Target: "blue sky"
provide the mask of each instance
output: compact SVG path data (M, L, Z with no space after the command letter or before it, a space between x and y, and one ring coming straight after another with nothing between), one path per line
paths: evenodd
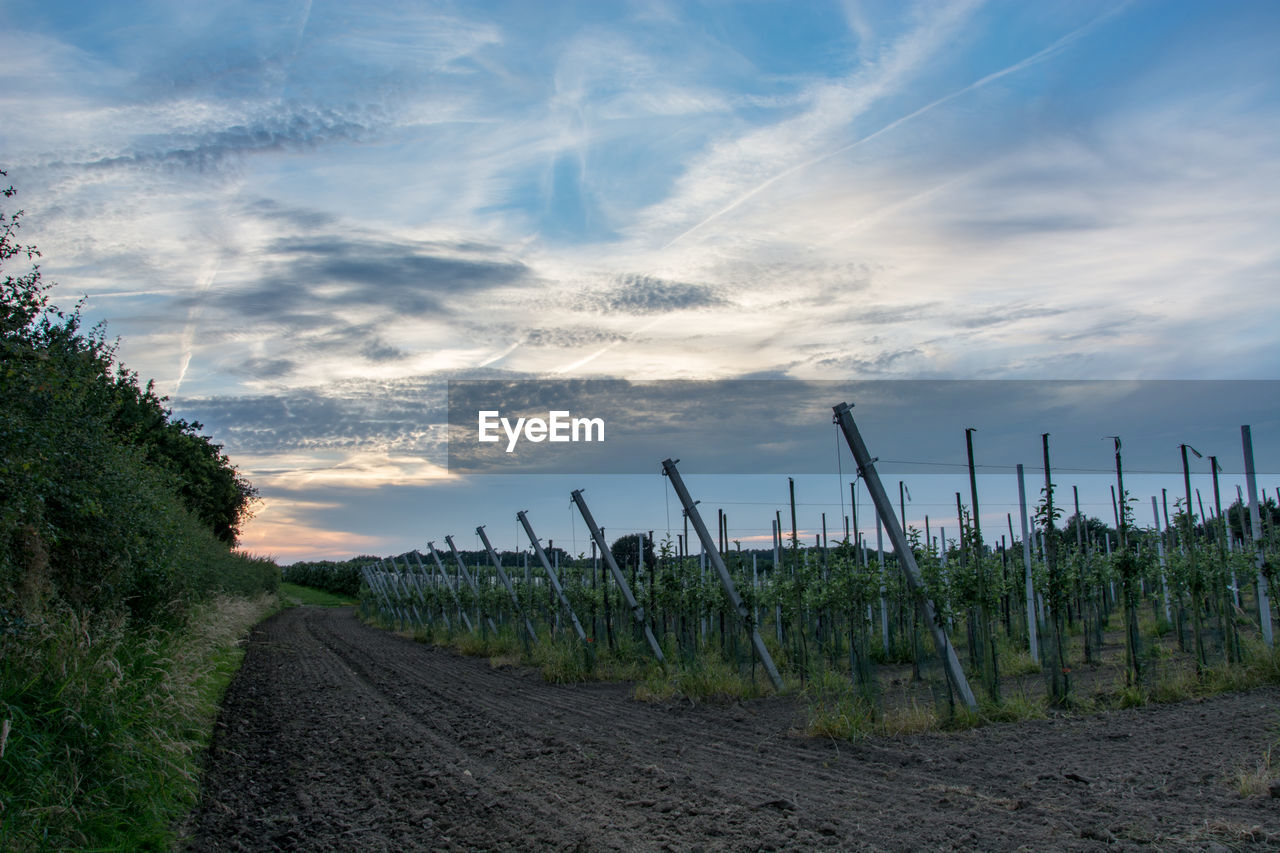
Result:
M282 559L404 549L547 502L559 506L574 484L522 482L520 507L494 498L494 487L443 472L438 399L448 378L537 377L888 379L1280 379L1277 343L1280 211L1280 8L1271 2L917 3L159 3L0 2L0 166L9 171L59 305L87 296L83 312L121 337L120 358L170 396L178 413L201 419L260 488L265 500L244 544ZM644 489L601 485L633 527L656 527L664 508L628 497ZM1225 414L1219 453L1238 469L1239 421ZM742 484L707 481L708 502L741 494ZM1266 448L1276 437L1255 424L1255 443Z

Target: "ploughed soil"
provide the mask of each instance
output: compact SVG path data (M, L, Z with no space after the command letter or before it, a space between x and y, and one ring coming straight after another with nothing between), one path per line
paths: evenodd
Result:
M349 610L300 607L283 611L254 629L241 670L229 689L208 758L200 806L188 826L190 850L889 850L1280 849L1280 799L1238 793L1236 771L1255 768L1280 735L1280 689L1271 688L1191 702L942 733L844 742L804 737L804 705L787 696L724 706L636 702L626 684L551 685L524 668L501 668L365 626Z

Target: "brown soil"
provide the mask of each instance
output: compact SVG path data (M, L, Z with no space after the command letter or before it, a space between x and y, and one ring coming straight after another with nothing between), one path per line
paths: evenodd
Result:
M190 850L929 850L1234 849L1245 847L1280 849L1280 800L1237 792L1236 770L1255 767L1278 733L1280 689L1270 688L1201 701L936 734L841 743L799 736L804 710L794 699L777 698L719 707L641 703L620 684L550 685L525 668L498 668L361 625L349 609L293 608L256 627L241 670L226 697L189 839Z

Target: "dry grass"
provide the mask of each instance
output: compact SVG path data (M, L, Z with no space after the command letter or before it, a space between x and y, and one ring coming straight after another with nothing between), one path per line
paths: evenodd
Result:
M1266 749L1253 767L1242 767L1237 769L1234 779L1234 787L1243 797L1270 796L1270 787L1276 780L1277 774L1276 769L1273 765L1273 751L1278 744L1273 744Z

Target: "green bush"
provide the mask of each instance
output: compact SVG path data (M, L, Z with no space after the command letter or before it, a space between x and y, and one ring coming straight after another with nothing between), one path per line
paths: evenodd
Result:
M189 602L223 588L260 589L274 582L274 572L242 567L227 554L256 494L214 442L198 434L199 425L173 418L149 385L140 389L136 376L115 363L115 352L99 328L83 331L78 310L63 313L50 306L37 266L19 275L4 274L0 286L0 607L20 618L35 617L57 602L83 612L124 610L146 622L172 622ZM39 251L16 240L23 212L0 213L0 274L14 258L34 259Z
M298 562L282 568L282 579L286 582L324 591L335 595L353 598L359 595L362 582L361 567L373 563L379 562L380 558L373 556L359 556L346 561L337 562L326 561Z
M20 274L0 276L0 719L12 732L0 763L0 848L142 848L159 846L175 813L177 790L193 791L192 753L208 718L208 696L198 709L184 698L204 690L201 674L218 668L229 647L226 637L193 647L189 642L210 611L235 611L223 592L244 598L274 591L280 573L274 563L230 550L256 493L198 425L173 418L149 385L140 388L136 375L119 366L100 328L83 331L78 309L66 314L49 306L37 266ZM16 241L22 213L0 213L0 274L13 258L33 259L40 253Z

